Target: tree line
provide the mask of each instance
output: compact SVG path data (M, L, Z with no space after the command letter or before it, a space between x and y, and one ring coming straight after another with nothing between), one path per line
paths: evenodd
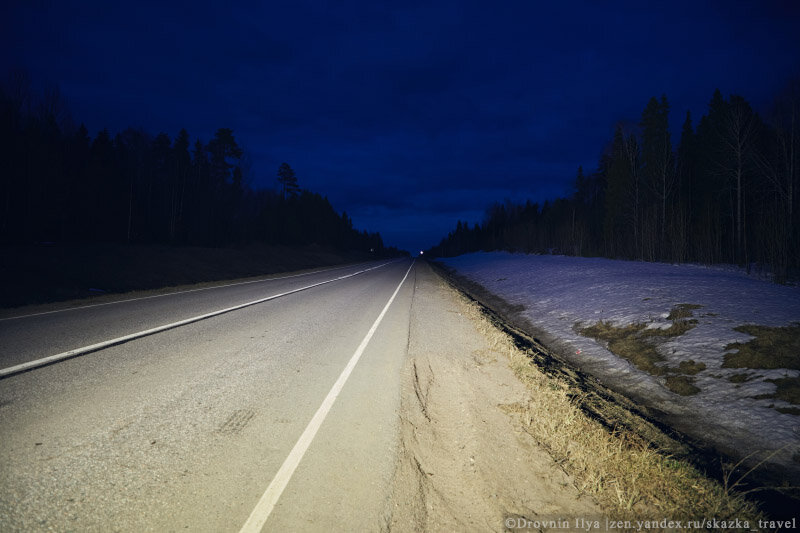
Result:
M743 97L734 94L725 99L719 90L714 92L705 115L695 124L687 111L677 147L673 147L668 119L669 103L666 96L649 100L637 124L619 123L594 172L586 173L579 166L570 195L553 201L495 204L488 209L484 221L471 227L460 220L453 231L428 252L436 256L451 256L476 251L506 250L533 253L557 253L650 261L718 263L736 264L749 268L756 264L770 270L779 282L798 275L800 268L800 217L797 206L800 159L800 83L794 81L775 101L766 119L762 118Z
M293 169L286 162L278 169L277 180L280 190L250 188L248 159L229 128L219 128L210 141L192 140L184 128L172 140L165 132L153 136L133 127L113 135L104 129L91 139L85 126L75 127L55 86L35 94L25 73L14 72L0 90L0 243L77 242L158 243L182 245L222 246L255 242L288 245L320 244L343 250L372 251L377 254L393 254L397 250L385 247L380 234L356 230L347 213L337 213L326 197L301 188Z

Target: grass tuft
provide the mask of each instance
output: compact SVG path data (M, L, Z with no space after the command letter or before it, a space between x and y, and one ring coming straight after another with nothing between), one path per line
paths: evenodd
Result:
M800 370L800 324L783 327L771 327L748 324L734 328L734 330L755 337L751 340L741 343L737 342L726 345L725 350L737 350L734 352L725 354L724 358L723 367L732 368L773 369L783 368Z
M681 375L671 375L666 377L666 384L669 389L677 394L684 396L688 396L696 394L701 390L693 384L692 378Z
M796 405L800 405L800 377L784 377L786 378L768 379L766 381L776 384L776 392L772 395L768 395L768 397L785 401Z
M701 371L706 369L706 365L703 363L698 363L690 359L688 360L680 362L678 368L680 372L686 375L695 375Z
M736 327L736 331L755 337L747 342L727 344L725 350L737 350L724 355L723 367L731 368L774 369L791 369L800 370L800 324L796 323L790 326L780 327L772 327L748 324ZM800 406L800 377L786 377L766 380L776 385L776 393L758 395L756 399L777 399ZM739 383L748 380L748 374L742 373L729 377L730 382ZM776 407L779 412L789 414L800 414L796 408Z

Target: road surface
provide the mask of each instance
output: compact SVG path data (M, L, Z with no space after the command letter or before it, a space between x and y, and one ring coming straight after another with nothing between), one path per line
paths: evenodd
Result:
M415 268L409 259L357 265L298 276L37 315L0 320L0 368L7 371L0 384L0 530L150 531L224 531L313 529L371 531L385 523L386 503L394 471L401 372L408 342L410 308L414 292ZM41 359L244 305L248 305L37 368ZM35 369L15 371L32 362Z
M59 311L0 320L0 531L393 531L499 531L533 518L598 516L599 510L538 444L513 413L529 403L531 391L511 371L504 348L475 310L423 263L403 259L342 267L325 271Z

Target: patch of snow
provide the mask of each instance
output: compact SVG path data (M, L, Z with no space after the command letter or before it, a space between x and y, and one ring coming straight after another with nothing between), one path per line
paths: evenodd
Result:
M752 336L734 331L734 327L746 324L785 326L800 322L800 287L776 285L731 266L711 267L544 255L529 255L493 252L469 254L441 261L511 304L523 306L522 316L556 340L571 362L636 400L667 413L670 423L684 432L742 456L780 449L772 460L789 468L800 476L800 469L791 457L800 452L800 416L781 413L771 407L794 407L780 400L753 398L758 395L774 393L776 385L765 380L800 375L796 369L752 370L722 367L725 345L751 340ZM627 361L612 354L602 343L578 334L576 328L607 320L616 326L647 322L649 328L668 328L671 324L667 317L671 309L678 304L695 304L703 307L691 310L698 326L660 345L658 349L670 368L690 359L707 367L693 377L700 393L692 396L680 396L668 390L663 379L639 370ZM752 378L741 384L729 382L729 376L747 372Z

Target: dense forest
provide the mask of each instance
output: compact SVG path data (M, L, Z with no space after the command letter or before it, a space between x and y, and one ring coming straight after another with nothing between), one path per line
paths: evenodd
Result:
M37 95L24 72L15 72L0 89L0 243L79 242L149 243L218 246L254 243L291 245L316 244L343 250L372 251L376 254L395 254L398 250L384 247L380 234L357 231L346 213L338 214L326 198L301 188L293 170L285 162L277 171L278 190L255 190L248 185L249 162L230 129L220 127L210 141L192 140L184 128L172 140L165 132L154 136L133 127L114 135L103 129L92 139L83 124L76 128L56 87L52 87Z
M556 253L650 261L718 263L733 263L750 268L756 265L772 272L778 282L797 275L800 268L800 217L797 206L800 159L800 83L794 82L778 97L765 121L743 97L733 94L726 100L718 89L712 96L707 112L695 126L688 111L675 149L668 122L669 104L666 96L650 99L637 124L619 123L594 172L587 173L579 167L571 195L540 204L507 202L489 207L484 222L473 226L459 221L454 231L428 252L435 256L452 256L475 251L507 250L534 253Z

